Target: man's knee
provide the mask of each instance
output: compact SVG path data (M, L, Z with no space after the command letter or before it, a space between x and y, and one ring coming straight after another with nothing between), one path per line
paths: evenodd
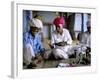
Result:
M32 56L35 57L35 54L31 45L30 44L26 44L25 47L24 52L27 53L27 54Z
M23 62L27 64L29 64L31 61L33 56L34 58L35 56L34 52L33 54L32 46L30 44L26 44L24 47L23 51L23 55L24 61Z
M68 55L63 51L59 49L55 49L53 52L53 53L56 59L57 58L68 59Z

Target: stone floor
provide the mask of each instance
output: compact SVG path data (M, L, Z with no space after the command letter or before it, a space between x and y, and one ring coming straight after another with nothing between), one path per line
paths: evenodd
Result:
M44 68L56 68L58 64L62 63L66 64L70 64L76 66L76 67L79 66L77 67L82 66L87 66L91 64L91 59L89 56L88 60L84 59L83 61L79 59L81 58L79 57L74 58L76 57L72 58L71 58L64 60L59 60L51 59L47 60L43 60L39 63L35 65L37 65L37 67L33 67L33 69L37 69L41 68L39 69ZM44 47L46 48L47 52L47 53L51 53L50 47L47 45L49 42L46 38L44 41L45 42ZM23 69L27 69L26 66L23 66ZM84 56L83 54L82 57ZM76 43L75 41L74 43ZM88 63L88 61L89 61L89 62Z
M32 68L32 69L36 69L49 68L55 68L59 65L57 64L64 63L62 64L67 64L71 65L67 67L75 67L86 66L90 66L91 63L89 63L87 64L77 58L68 58L70 59L62 60L44 60L37 64L36 63L37 66ZM25 67L24 65L24 69L28 69ZM90 61L90 60L89 59L89 61Z

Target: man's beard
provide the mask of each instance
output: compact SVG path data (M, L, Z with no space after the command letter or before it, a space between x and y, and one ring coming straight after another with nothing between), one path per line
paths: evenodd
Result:
M37 32L32 33L31 31L31 34L34 38L35 36L37 33Z

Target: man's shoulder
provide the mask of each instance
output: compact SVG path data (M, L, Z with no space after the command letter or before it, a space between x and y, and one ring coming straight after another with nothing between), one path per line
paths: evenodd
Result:
M32 36L30 32L25 32L24 34L23 32L23 37L31 37Z
M63 31L66 33L70 32L69 31L68 29L64 28L63 27Z
M29 35L29 32L24 32L23 35Z
M86 31L82 34L90 34L88 33L90 32Z
M82 36L86 37L90 35L89 32L85 31L82 35Z

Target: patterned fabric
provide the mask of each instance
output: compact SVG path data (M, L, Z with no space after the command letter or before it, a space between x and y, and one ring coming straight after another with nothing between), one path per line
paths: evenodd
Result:
M33 50L35 53L36 54L41 52L42 50L43 52L43 48L41 40L38 33L36 34L34 35L36 36L32 36L31 32L26 32L25 34L24 32L23 41L24 46L26 46L26 44L30 44L31 45Z

